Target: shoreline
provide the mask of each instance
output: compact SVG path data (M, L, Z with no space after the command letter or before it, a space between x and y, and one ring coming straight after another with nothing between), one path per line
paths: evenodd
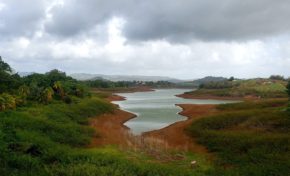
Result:
M136 117L136 115L130 112L121 109L112 101L123 101L127 99L122 96L113 93L113 94L105 99L117 107L112 114L104 114L96 118L92 118L90 122L90 126L97 130L97 136L94 137L89 147L98 147L108 145L118 145L121 147L136 147L143 148L147 146L155 145L159 148L170 149L176 150L177 149L185 151L189 151L199 153L208 154L207 150L203 145L198 144L196 140L188 135L185 130L192 122L201 118L207 115L210 115L218 112L215 105L207 105L185 104L176 104L177 107L178 105L181 109L181 111L177 113L188 118L184 120L176 122L164 128L143 133L139 136L133 135L128 127L124 125L124 123ZM179 95L175 95L178 97L185 98Z
M223 97L211 95L201 95L199 96L187 94L183 93L184 94L175 95L175 96L186 99L199 99L204 100L208 99L217 100L241 100L252 99L256 99L258 98L248 97Z
M197 153L204 153L202 154L208 153L206 147L203 146L197 143L197 141L193 138L187 135L185 130L192 122L201 118L204 116L212 114L217 112L216 105L206 105L184 104L178 104L176 105L182 108L182 112L177 113L188 118L185 120L176 122L164 128L147 132L143 133L142 134L141 136L145 138L154 138L157 140L163 140L168 146L168 148L175 149L180 149Z
M115 112L108 114L108 113L91 119L89 125L95 129L98 135L94 137L89 147L98 147L108 145L127 145L128 141L128 135L130 132L128 127L124 125L125 122L131 119L136 117L136 115L132 113L122 110L118 107L113 111ZM111 102L114 101L122 101L126 98L115 94L105 99L114 105L119 106Z

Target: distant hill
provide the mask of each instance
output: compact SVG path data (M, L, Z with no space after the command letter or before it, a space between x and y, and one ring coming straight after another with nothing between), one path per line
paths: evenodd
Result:
M193 83L194 86L200 86L198 85L211 82L215 82L224 81L228 79L224 77L218 77L208 76L200 79L198 79L194 80Z
M19 76L22 77L23 77L33 74L35 72L18 72Z
M151 81L155 82L160 81L166 81L174 83L184 82L181 80L177 79L168 77L156 76L148 76L130 75L111 75L95 74L77 73L74 74L71 74L70 76L78 80L90 80L103 79L112 81L116 82L117 81Z

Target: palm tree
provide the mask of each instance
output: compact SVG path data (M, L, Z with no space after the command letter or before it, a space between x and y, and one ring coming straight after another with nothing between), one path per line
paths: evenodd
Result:
M19 87L18 92L21 97L25 97L26 98L30 93L30 88L28 87L29 86L23 85Z
M46 104L47 104L52 101L54 93L53 89L50 87L46 87L48 88L45 88L42 92L40 96L40 102L42 102Z
M54 82L53 88L57 95L58 94L62 100L63 98L64 100L65 95L62 85L60 81L55 81L57 82Z
M0 110L3 111L9 109L15 109L16 107L16 100L12 95L5 93L4 93L0 95Z

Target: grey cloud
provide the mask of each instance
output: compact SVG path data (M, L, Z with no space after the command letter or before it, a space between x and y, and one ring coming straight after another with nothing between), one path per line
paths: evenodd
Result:
M54 34L61 36L67 37L76 35L82 33L86 32L98 25L102 24L111 18L113 14L117 14L118 10L119 3L120 1L115 1L117 2L112 1L100 0L86 0L82 1L76 0L66 0L62 6L57 6L51 10L53 16L51 21L46 24L46 32Z
M4 6L0 11L0 39L1 39L20 36L32 36L36 30L40 27L40 23L41 21L45 16L45 2L42 0L25 0L27 1L20 0L22 1L16 0L9 0L5 1L1 0L0 1Z
M135 40L145 40L166 39L176 41L181 40L192 40L193 38L205 40L244 40L269 36L290 31L290 22L288 18L290 15L290 1L284 1L280 0L276 1L266 0L246 0L242 1L238 0L208 1L195 0L189 1L173 1L160 0L152 2L145 1L140 8L135 8L134 12L129 12L128 17L128 22L125 28L125 33L128 38Z
M212 1L206 0L185 0L179 1L157 0L152 1L130 0L113 1L111 0L99 0L95 1L91 0L80 1L72 0L68 0L64 5L53 10L53 20L46 26L48 32L66 36L74 35L81 32L84 32L90 28L109 19L113 16L122 16L127 21L123 32L128 39L140 41L166 39L170 41L189 41L193 39L212 40L239 40L257 38L288 32L290 28L290 23L288 19L290 15L290 1L279 0L275 1L269 0L243 0L245 1L235 0Z

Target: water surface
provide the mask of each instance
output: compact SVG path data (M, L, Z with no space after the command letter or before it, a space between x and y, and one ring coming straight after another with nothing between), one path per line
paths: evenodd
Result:
M176 122L185 120L188 118L178 114L182 109L174 104L214 104L231 103L237 101L221 100L211 100L189 99L185 99L177 97L174 95L185 93L183 92L192 91L189 89L156 89L155 91L147 92L125 93L119 93L117 94L126 98L126 101L118 101L112 102L119 105L121 109L131 112L137 115L137 117L127 121L124 125L130 128L133 134L138 135L144 132L160 129L165 127Z

